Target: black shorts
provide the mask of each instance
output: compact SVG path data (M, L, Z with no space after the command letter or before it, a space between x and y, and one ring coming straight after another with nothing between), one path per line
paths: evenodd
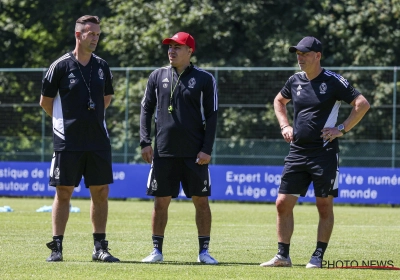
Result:
M329 194L334 197L338 197L338 174L339 176L338 162L339 158L337 153L330 153L323 156L310 158L293 158L288 156L285 160L284 168L282 174L281 183L279 189L279 193L284 194L290 194L299 195L304 197L306 194L309 186L313 181L315 197L328 197Z
M174 198L179 195L180 187L180 182L187 198L191 198L193 196L211 196L211 182L208 165L199 165L195 162L196 158L154 158L148 178L147 187L147 195L160 197L171 196Z
M58 151L54 152L50 170L50 181L49 185L54 186L78 186L83 175L86 188L93 185L105 185L113 182L111 151L106 150L102 151Z

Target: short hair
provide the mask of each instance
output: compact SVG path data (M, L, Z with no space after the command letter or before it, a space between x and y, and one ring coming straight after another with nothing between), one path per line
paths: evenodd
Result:
M86 15L81 17L76 20L75 31L80 31L84 30L84 28L85 24L91 22L91 23L100 24L100 20L98 16Z

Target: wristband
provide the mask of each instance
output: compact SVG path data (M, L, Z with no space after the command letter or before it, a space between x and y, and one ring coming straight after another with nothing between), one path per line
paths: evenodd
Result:
M291 125L286 125L282 127L281 126L281 131L285 128Z

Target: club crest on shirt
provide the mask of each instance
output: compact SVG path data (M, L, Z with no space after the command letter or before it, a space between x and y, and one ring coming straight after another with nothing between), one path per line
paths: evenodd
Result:
M300 95L300 91L302 88L300 84L297 88L297 93L298 97Z
M70 79L70 83L73 84L76 82L75 78L76 78L73 73L70 73L68 77Z
M168 78L164 78L162 81L163 85L163 88L167 88L168 84L166 83L170 83L169 82Z
M104 73L102 69L100 68L98 72L99 77L100 79L104 79Z
M320 86L319 88L320 92L320 94L325 94L327 90L327 86L326 83L323 82Z
M194 87L196 83L196 82L195 78L191 78L188 83L188 87L190 88L194 88Z

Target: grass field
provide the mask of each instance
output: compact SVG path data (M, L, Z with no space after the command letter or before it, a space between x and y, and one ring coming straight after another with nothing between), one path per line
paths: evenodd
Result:
M274 204L211 203L213 214L213 222L210 252L221 264L214 266L201 265L196 262L198 250L197 234L194 219L194 208L191 202L183 201L173 201L170 206L169 222L167 226L163 249L165 262L157 264L144 264L139 261L152 250L150 221L153 202L149 201L110 201L107 237L112 254L121 259L120 263L107 264L90 261L93 246L89 213L90 201L74 199L72 205L80 208L81 213L71 213L64 239L64 263L48 263L44 260L51 254L44 243L51 241L51 213L37 213L36 209L44 205L51 205L53 199L25 198L10 198L0 197L0 206L9 205L15 212L0 213L0 279L400 279L400 270L364 269L304 269L315 246L318 216L314 205L296 205L295 210L295 230L291 244L292 268L262 268L259 264L272 258L277 250L275 223L276 215ZM400 267L400 208L375 207L335 206L335 227L325 257L329 261L349 260L364 261L391 261L395 267Z

